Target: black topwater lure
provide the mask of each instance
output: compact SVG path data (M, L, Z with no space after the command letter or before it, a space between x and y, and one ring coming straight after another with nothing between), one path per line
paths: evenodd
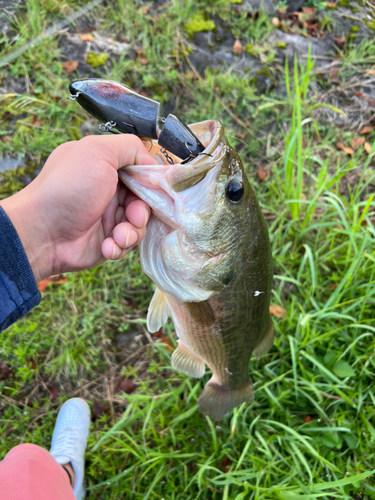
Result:
M134 134L140 137L145 137L158 140L162 152L169 163L174 163L167 153L168 151L181 159L181 163L186 163L195 158L204 151L205 147L198 138L185 123L180 120L176 115L170 114L165 118L161 116L161 103L140 95L122 83L101 79L86 79L73 81L69 87L71 99L76 101L94 117L103 123L99 126L100 130L105 132Z

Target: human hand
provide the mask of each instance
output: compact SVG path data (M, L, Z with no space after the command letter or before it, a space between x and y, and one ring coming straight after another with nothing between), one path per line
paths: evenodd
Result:
M131 135L116 135L112 136L92 136L76 141L63 144L53 151L37 178L20 192L0 202L18 232L37 281L58 273L82 270L96 266L107 260L120 259L140 242L145 235L147 222L150 216L150 208L119 182L117 170L124 166L134 164L154 164L155 161L138 137Z

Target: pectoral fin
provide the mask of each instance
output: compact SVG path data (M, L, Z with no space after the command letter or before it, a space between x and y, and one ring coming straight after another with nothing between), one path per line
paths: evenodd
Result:
M272 347L274 339L274 329L273 324L271 318L269 321L269 326L267 331L265 335L261 341L256 347L253 352L253 353L258 359L264 354Z
M172 367L177 370L189 376L196 378L200 378L204 375L205 371L205 363L199 358L193 354L184 346L179 342L177 349L173 352L172 357Z
M157 288L154 294L148 309L147 322L147 327L150 333L153 333L159 330L166 322L171 312L170 306L169 306L166 295L161 291Z

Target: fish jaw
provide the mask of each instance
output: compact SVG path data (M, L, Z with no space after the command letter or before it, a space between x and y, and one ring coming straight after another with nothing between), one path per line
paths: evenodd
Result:
M167 163L165 157L160 153L160 148L155 141L143 140L146 146L151 143L150 154L154 156L158 164L154 165L132 165L124 167L118 171L119 177L124 184L135 194L149 205L155 215L165 224L172 228L181 227L184 214L188 211L191 217L199 211L200 215L206 210L213 210L214 200L214 192L213 187L219 164L228 149L223 139L223 129L219 122L211 120L206 122L190 125L192 129L207 146L203 153L187 164L181 164L179 158L172 155L172 161L177 162L171 165ZM201 206L197 206L197 199ZM189 200L195 200L192 204Z

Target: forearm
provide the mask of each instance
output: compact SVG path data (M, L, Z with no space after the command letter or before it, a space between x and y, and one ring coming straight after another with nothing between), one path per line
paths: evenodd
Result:
M39 304L41 298L35 280L34 276L24 249L13 224L0 206L0 331L6 328L34 307Z

